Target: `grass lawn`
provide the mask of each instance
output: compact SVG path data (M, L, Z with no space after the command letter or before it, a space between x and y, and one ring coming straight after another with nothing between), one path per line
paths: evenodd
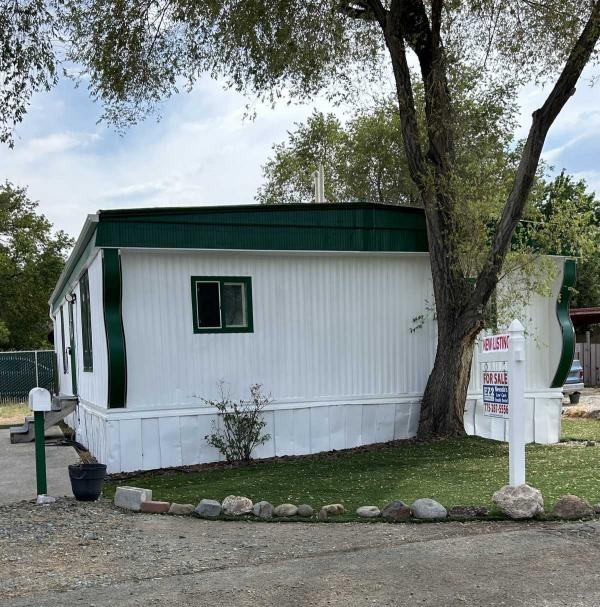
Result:
M210 469L193 472L171 471L144 473L126 481L108 482L104 494L112 498L116 486L120 484L152 488L154 499L196 504L202 498L222 499L231 494L247 496L254 501L266 500L276 505L283 502L308 503L316 508L332 502L342 502L350 514L360 505L376 505L382 507L395 498L409 503L420 497L430 497L449 507L456 505L484 505L490 507L492 493L508 482L508 444L474 437L465 437L423 444L403 444L381 447L368 451L329 454L316 457L264 463L228 469ZM600 502L600 445L592 447L580 445L527 446L527 480L543 492L547 512L559 497L566 494L580 495L592 503ZM600 440L600 421L562 419L563 440Z
M13 426L22 424L26 416L31 414L28 405L25 403L0 403L0 428Z

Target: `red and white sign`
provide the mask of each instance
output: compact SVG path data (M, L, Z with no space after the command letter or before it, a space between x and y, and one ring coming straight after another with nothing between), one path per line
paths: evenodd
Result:
M482 352L508 352L509 348L509 334L501 334L499 335L487 336L483 338L482 345Z

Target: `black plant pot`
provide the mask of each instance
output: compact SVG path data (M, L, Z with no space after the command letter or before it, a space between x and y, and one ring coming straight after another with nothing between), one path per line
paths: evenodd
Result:
M68 466L70 479L73 493L75 497L78 501L94 501L98 499L101 494L104 480L106 473L106 465L103 464L84 463L80 464L72 464Z

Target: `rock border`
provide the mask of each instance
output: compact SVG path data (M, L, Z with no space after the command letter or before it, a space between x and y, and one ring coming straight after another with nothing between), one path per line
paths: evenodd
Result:
M381 508L376 505L359 506L352 514L358 518L349 519L344 505L340 503L326 504L316 511L311 505L284 503L276 506L266 501L253 502L247 497L229 495L222 501L204 498L196 505L152 500L152 490L135 487L119 486L115 492L114 503L119 508L133 512L197 517L207 520L250 520L268 522L337 522L348 522L353 521L399 523L417 523L451 521L457 522L507 520L539 520L543 521L562 520L566 521L595 519L600 517L600 503L592 506L581 498L571 495L562 496L551 513L544 512L541 491L526 485L515 487L505 486L492 496L498 510L490 512L485 506L458 505L447 508L430 498L419 498L409 506L401 500L395 500ZM515 510L499 499L501 493L503 498L516 500ZM532 506L523 509L524 495L536 503Z

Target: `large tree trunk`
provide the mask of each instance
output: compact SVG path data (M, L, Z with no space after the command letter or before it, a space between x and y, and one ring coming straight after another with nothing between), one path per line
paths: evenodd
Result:
M391 58L399 107L402 137L410 174L421 195L426 216L433 284L438 322L438 342L435 363L423 397L418 436L463 434L463 415L475 339L482 327L482 313L497 283L515 228L520 220L533 183L547 132L571 95L583 69L592 56L600 35L600 0L593 3L589 19L570 53L563 70L543 106L534 113L531 128L524 147L511 192L504 207L487 256L473 287L461 271L456 243L457 233L456 193L453 188L454 176L454 124L445 53L441 37L444 0L431 0L429 13L423 0L392 0L388 4L378 0L365 0L348 4L346 13L358 18L373 18L379 23ZM425 133L420 127L417 119L411 74L406 55L407 44L418 57L425 94Z
M438 341L434 366L428 380L422 401L418 434L419 438L437 436L464 435L463 415L470 375L474 343L478 330L474 327L466 331L464 327L459 327L462 323L446 318L438 321Z

